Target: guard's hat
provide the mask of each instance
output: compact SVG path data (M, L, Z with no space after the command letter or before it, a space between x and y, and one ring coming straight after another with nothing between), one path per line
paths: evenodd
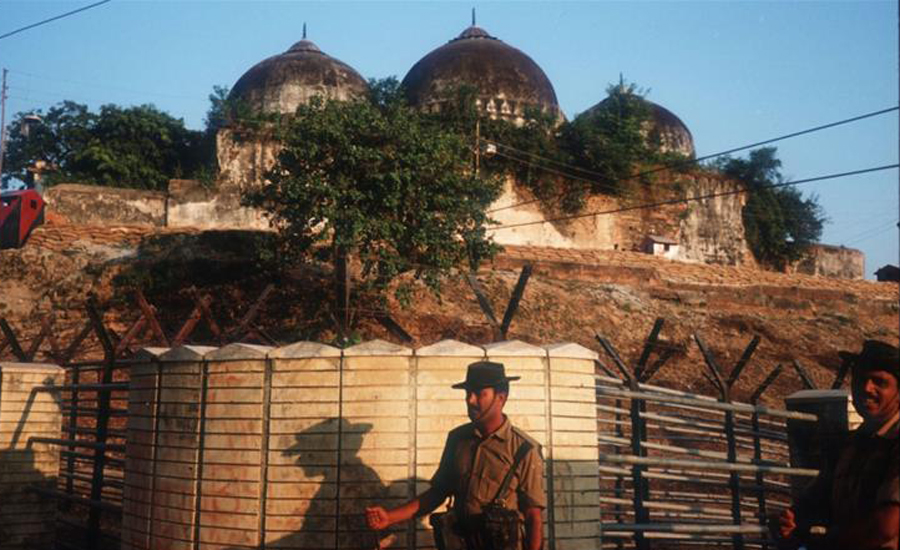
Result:
M506 382L520 380L519 376L506 377L504 365L500 363L487 361L480 361L468 365L466 377L465 381L453 385L452 388L456 389L479 390L488 387L495 387Z
M864 372L876 370L886 371L900 380L900 350L895 346L879 340L865 340L862 349L859 353L844 351L839 352L839 356L846 361L849 361L853 372Z

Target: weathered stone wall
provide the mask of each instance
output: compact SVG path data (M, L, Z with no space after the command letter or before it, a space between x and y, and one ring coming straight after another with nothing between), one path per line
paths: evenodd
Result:
M277 156L281 149L280 143L270 139L252 139L239 136L229 129L222 129L217 134L216 141L219 172L219 179L225 187L235 188L239 191L259 185L265 178L265 174L275 166Z
M277 349L235 344L218 349L185 347L169 350L144 350L144 361L132 370L122 537L122 550L161 550L237 548L275 547L282 548L378 548L433 548L433 539L426 522L408 523L377 534L366 529L362 512L368 504L398 505L425 489L437 466L448 430L467 421L463 393L449 387L465 377L466 364L486 357L506 363L509 372L523 377L512 388L507 414L543 445L549 503L545 516L546 549L591 550L600 547L594 367L595 352L570 343L540 348L515 341L477 347L447 340L415 351L378 340L343 349L303 341Z
M10 363L0 363L0 550L22 550L34 548L50 548L53 544L56 503L54 499L40 495L31 488L55 489L60 450L47 444L31 441L33 437L60 438L62 416L57 394L37 390L42 386L64 385L64 370L54 365Z
M743 266L755 266L755 261L746 243L742 218L742 209L746 201L744 193L733 193L688 203L681 218L680 227L681 258L711 264ZM687 197L697 197L732 191L738 187L736 183L723 177L704 175L687 178Z
M589 198L583 212L595 214L554 221L565 214L544 207L510 177L505 180L502 194L488 210L500 226L487 232L498 244L568 249L639 251L648 235L659 235L677 240L681 246L675 259L725 265L756 266L745 242L741 212L744 202L744 194L731 194L689 203L667 205L651 208L627 208L644 204L653 204L680 196L696 197L733 190L736 184L727 179L711 175L665 174L649 187L643 187L627 198L598 195ZM270 226L262 211L241 206L241 196L246 189L260 184L266 171L274 165L278 149L275 143L235 139L226 129L218 137L221 176L215 185L207 186L193 180L170 180L168 195L129 190L77 185L62 185L51 189L48 201L50 211L78 224L97 225L163 225L175 228L268 230ZM801 272L855 273L856 265L849 269L849 260L828 252L809 269L798 267Z
M167 226L177 228L222 229L249 229L264 230L269 228L268 222L261 211L241 205L241 193L239 188L226 182L220 183L213 187L208 187L195 180L170 180L167 205Z
M804 274L845 279L863 279L865 275L865 257L862 251L855 249L838 246L816 244L811 247L806 256L795 264L789 271L799 272Z
M615 216L588 216L567 221L541 223L545 220L565 215L559 212L555 213L545 211L539 202L526 190L517 185L512 177L507 177L504 182L502 195L488 208L490 215L499 225L499 229L488 229L488 234L497 242L504 245L537 246L542 247L588 249L615 249L617 240L617 220ZM593 197L585 211L615 209L619 205L614 197ZM516 227L503 227L527 224Z
M56 185L45 191L43 196L49 210L56 216L72 224L87 225L133 225L155 227L166 226L166 193L100 186L66 183Z
M686 203L644 208L626 209L643 204L654 204L678 197L682 192L688 197L697 197L734 190L737 184L723 177L705 174L666 174L660 175L650 188L639 189L635 195L625 199L609 196L594 196L589 199L582 212L598 214L547 223L539 223L565 214L544 211L538 202L511 179L506 180L502 196L490 207L492 217L499 222L501 228L488 231L497 242L504 245L606 250L639 251L647 235L660 235L678 240L680 247L676 259L726 265L753 266L755 262L746 244L741 213L745 201L744 194L732 194ZM516 227L504 227L518 224L529 224Z

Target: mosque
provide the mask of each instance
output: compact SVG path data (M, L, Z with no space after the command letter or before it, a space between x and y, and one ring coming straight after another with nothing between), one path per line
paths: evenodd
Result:
M477 92L477 106L489 116L521 123L528 108L536 108L560 119L564 119L553 85L541 67L527 54L475 25L474 16L472 24L453 39L428 53L410 68L402 82L411 103L423 109L439 109L446 92L462 85L472 86ZM678 224L661 224L662 217L655 216L652 223L645 223L634 216L601 216L584 218L565 224L541 223L547 214L528 200L527 190L508 177L503 194L492 208L500 225L519 225L514 228L493 230L493 238L501 244L591 249L642 249L648 237L659 236L668 243L668 256L724 263L743 263L747 253L742 234L717 236L725 243L704 244L702 253L683 238ZM252 109L267 113L290 114L314 96L342 100L365 94L368 84L356 69L324 52L307 37L304 25L303 38L282 53L263 60L247 70L232 86L231 97L240 100ZM217 140L217 152L220 171L220 187L242 189L259 184L275 161L279 144L262 140L235 139L230 128L221 130ZM691 132L677 116L663 107L647 101L652 117L646 134L664 149L693 157L694 147ZM615 197L594 197L592 206L618 206ZM740 205L735 203L733 211L724 218L733 218L740 229ZM586 112L598 108L602 101Z
M410 68L402 82L412 104L428 110L438 108L445 91L464 84L474 87L478 92L478 106L491 116L521 122L527 107L534 107L560 118L564 116L558 104L554 87L540 66L527 54L495 37L476 25L473 17L473 24L447 43L430 52ZM311 41L306 38L305 24L303 39L281 54L270 57L256 64L243 74L233 86L231 97L243 100L252 108L265 112L288 114L314 96L343 100L366 92L366 80L352 67L324 53ZM677 152L690 157L694 156L693 138L685 124L675 115L663 107L647 101L652 117L647 137L656 138L664 150ZM586 114L597 108L599 104L587 110Z
M745 239L741 212L745 202L743 193L720 193L735 190L738 184L708 170L693 173L668 176L650 187L680 188L684 197L718 195L707 200L657 208L628 210L622 200L614 196L592 195L583 211L598 213L566 221L555 221L511 175L505 179L503 193L489 210L499 225L488 232L500 245L592 250L619 250L648 252L677 260L717 264L756 266ZM475 24L474 15L471 27L425 55L409 69L402 82L411 104L427 110L439 109L447 91L467 84L477 91L477 106L489 116L521 123L529 106L564 120L553 85L539 65L530 56ZM247 70L233 85L230 97L244 101L250 108L267 113L290 114L314 96L344 100L366 93L367 82L356 69L324 52L306 37L305 24L302 39L280 54L264 59ZM264 139L236 139L230 128L223 128L217 137L217 154L219 165L219 196L211 198L210 204L192 204L190 213L183 212L192 222L224 226L267 227L267 221L257 212L230 210L215 202L234 204L242 189L259 184L274 165L280 144ZM645 100L652 115L645 134L663 150L695 158L693 135L679 117L664 107ZM631 202L651 202L655 196L631 198ZM579 117L588 114L608 99L601 100Z

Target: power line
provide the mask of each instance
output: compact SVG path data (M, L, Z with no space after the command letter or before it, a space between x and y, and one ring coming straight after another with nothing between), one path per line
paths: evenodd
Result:
M498 151L493 154L530 166L571 179L593 184L600 184L600 187L611 191L616 188L611 184L604 184L594 180L574 175L515 157ZM487 211L488 213L507 209L539 201L541 199L534 199L503 207L492 209ZM633 176L618 181L624 181L637 176ZM562 196L562 193L556 196Z
M887 108L875 111L829 123L782 135L772 138L691 159L680 160L664 164L659 167L636 173L617 180L611 184L603 184L607 189L611 189L615 184L674 168L684 167L697 164L704 161L799 136L824 130L900 110L900 105ZM602 177L602 174L518 149L514 147L496 142L482 139L487 143L523 154L547 162L586 173ZM574 179L597 184L596 181L555 170L498 152L497 154L506 158L546 170L546 171ZM518 203L490 210L487 212L494 212L540 201L540 198Z
M741 216L746 217L760 219L766 219L767 216L745 209ZM488 213L492 213L501 210L510 208L512 206L507 206L485 211ZM793 216L783 213L782 217L786 219L799 219L799 216ZM575 178L587 182L591 182L593 181L580 178ZM561 172L557 172L549 168L548 171L562 174ZM501 153L497 153L498 155L507 156ZM533 200L528 202L534 202ZM524 204L523 202L518 204Z
M688 198L674 199L652 203L648 203L607 210L576 214L543 220L513 224L488 228L494 231L498 230L581 218L637 210L654 208L697 201L748 192L748 189L736 189L734 190L717 192ZM812 182L851 176L897 168L900 164L893 164L876 167L851 171L768 185L760 186L760 189L788 187Z
M101 0L101 1L58 15L18 29L11 31L0 36L0 40L1 40L27 30L64 18L110 2L112 0Z
M751 210L745 209L741 216L759 219L764 219L768 216L761 215ZM524 202L485 211L491 213L510 208L516 206L536 202L533 200ZM798 219L800 216L793 216L783 213L781 217L788 219ZM519 160L512 157L507 157L507 155L498 152L497 154L515 160ZM588 182L593 182L590 180L575 177L575 179ZM565 175L561 172L559 172L552 169L547 169L548 171ZM871 216L868 216L864 219L867 221L871 220ZM528 161L521 161L526 163Z
M845 244L848 245L864 241L889 231L897 227L897 220L895 219L885 224L884 223L859 233L849 239Z

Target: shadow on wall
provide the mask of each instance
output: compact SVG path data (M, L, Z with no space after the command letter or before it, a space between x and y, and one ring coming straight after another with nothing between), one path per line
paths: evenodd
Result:
M13 549L45 547L52 539L53 516L56 505L55 500L39 494L33 489L53 490L57 482L55 459L49 458L57 452L42 442L36 447L30 439L37 435L59 437L53 430L47 433L34 433L35 427L40 420L34 420L31 413L41 389L32 386L19 417L5 447L0 450L0 527L0 547ZM20 393L17 384L6 384L7 393ZM5 412L15 414L15 409L21 402L13 401ZM61 406L59 393L49 392L57 407ZM47 377L41 384L46 387L54 386L54 378ZM0 423L0 440L4 440L6 435ZM9 424L6 417L0 414L0 421ZM4 397L0 391L0 403ZM47 414L42 411L36 415Z
M300 530L278 538L267 539L266 548L318 549L335 548L350 548L364 550L377 550L383 548L410 548L432 547L431 541L413 540L416 535L423 536L427 517L420 518L416 524L402 523L386 531L375 533L365 526L364 508L376 504L391 508L409 500L427 480L413 477L385 484L375 469L365 464L359 456L367 433L372 429L372 424L351 422L345 419L329 418L295 434L295 443L281 454L293 458L306 479L315 479L315 493L309 500L289 499L294 504L287 513L302 519ZM599 534L598 490L595 460L548 460L545 467L555 472L555 505L554 531L557 538L579 543L595 543ZM340 469L334 463L336 441L343 442L337 451L342 458ZM266 522L277 523L279 518L270 513ZM556 544L545 543L546 548L555 548ZM234 547L228 550L246 550L246 547ZM335 492L340 487L340 499Z
M383 532L375 532L368 529L365 522L365 507L375 505L394 506L411 498L418 479L414 478L385 483L373 468L365 464L359 456L366 435L373 428L372 424L352 422L346 419L329 418L295 434L295 444L282 452L283 456L293 457L305 478L318 478L316 492L308 501L296 506L296 513L302 516L302 525L298 531L274 540L267 540L265 547L306 549L329 548L355 548L367 550L407 545L401 539L407 536L409 525L401 524ZM335 454L341 457L340 468L335 465ZM232 550L247 550L243 547Z

